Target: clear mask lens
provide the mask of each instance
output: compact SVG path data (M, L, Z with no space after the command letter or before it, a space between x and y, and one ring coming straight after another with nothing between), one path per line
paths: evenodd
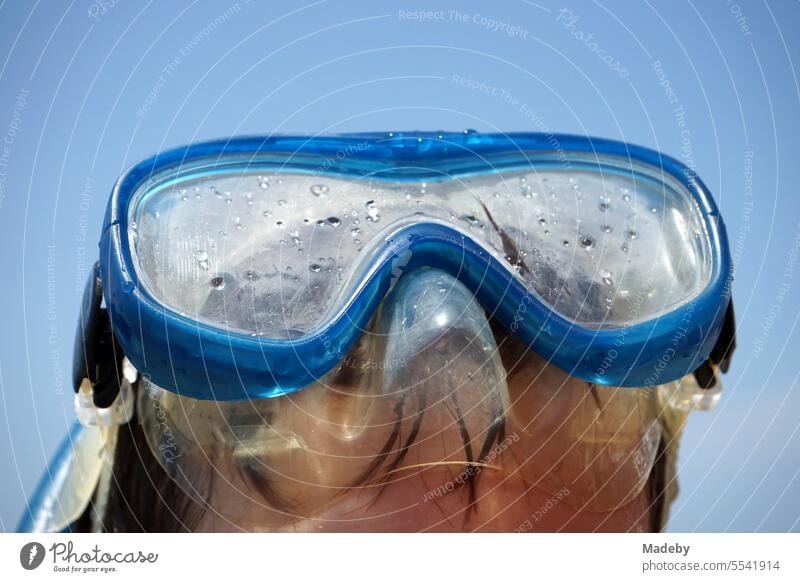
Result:
M446 178L427 182L351 179L276 171L269 167L257 171L229 170L202 167L152 182L138 192L130 204L128 237L138 277L151 295L168 308L221 329L273 338L299 337L319 328L353 291L376 248L400 225L429 221L447 224L481 244L533 293L559 314L582 325L613 327L651 319L689 301L705 288L710 276L710 253L707 233L695 202L684 188L665 176L613 159L603 159L603 167L575 157L569 165Z

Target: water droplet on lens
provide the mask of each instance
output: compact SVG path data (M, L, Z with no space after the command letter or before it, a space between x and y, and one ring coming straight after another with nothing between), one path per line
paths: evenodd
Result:
M217 290L222 290L225 286L225 282L224 277L220 276L216 276L211 279L210 283L213 288Z
M277 204L282 207L283 207L287 206L287 202L285 199L281 199L277 201Z
M541 225L545 225L546 223L546 219L543 217L542 217L538 219L538 223Z
M611 278L612 274L610 271L601 268L598 272L599 275L603 284L610 286L614 284Z
M634 230L628 230L626 233L626 239L630 240L634 240L638 238L638 233Z
M568 247L570 244L568 240L563 240L562 242L563 246Z
M315 264L311 264L309 268L311 272L318 272L321 270L321 266L319 264L313 263Z
M603 225L601 228L603 232L608 233L612 232L613 230L613 228L609 225Z
M194 253L194 257L198 262L205 261L208 259L208 255L206 251L202 250L196 250Z
M327 194L329 190L328 186L321 184L315 184L310 187L310 191L314 196L321 197Z
M627 194L624 194L622 198L624 201L629 203L631 201L631 197Z
M268 210L266 210L261 214L265 217L269 217L272 216L272 211Z
M380 219L379 215L379 211L375 205L375 200L370 200L365 203L365 205L367 212L367 220L372 222L376 222Z
M594 244L594 242L590 237L584 236L580 238L580 243L583 248L587 249L587 250L592 248Z
M341 220L337 217L334 216L326 218L326 222L333 227L337 227L341 224Z

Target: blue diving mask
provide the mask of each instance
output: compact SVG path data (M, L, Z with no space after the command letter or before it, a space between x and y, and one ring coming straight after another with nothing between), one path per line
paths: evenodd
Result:
M448 273L472 291L484 310L545 359L571 375L598 384L633 387L652 386L676 380L702 367L709 359L722 330L728 309L731 266L724 227L707 189L688 167L650 150L605 140L558 136L556 143L539 134L496 135L466 134L368 134L351 136L246 138L195 145L161 154L132 168L114 187L100 243L99 278L115 337L127 358L156 384L176 393L202 399L231 400L277 396L303 388L331 371L352 348L388 292L403 275L425 266Z

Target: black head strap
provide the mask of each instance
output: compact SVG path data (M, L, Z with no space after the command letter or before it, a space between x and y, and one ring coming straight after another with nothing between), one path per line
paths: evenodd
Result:
M94 405L100 408L107 408L113 403L120 389L121 375L121 352L115 342L107 310L102 307L102 284L99 275L99 262L94 265L86 285L81 306L74 347L73 364L73 385L75 392L79 390L84 380L88 379L93 388L92 393Z
M728 304L721 332L719 337L708 359L699 367L694 372L695 378L700 386L707 389L713 388L717 382L717 368L724 373L728 371L732 357L736 347L736 330L733 303L732 298Z

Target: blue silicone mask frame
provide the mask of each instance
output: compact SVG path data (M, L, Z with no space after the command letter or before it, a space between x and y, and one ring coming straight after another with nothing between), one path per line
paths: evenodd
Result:
M542 356L573 376L598 384L631 387L654 386L686 376L707 360L719 336L729 300L731 265L724 225L709 192L693 171L676 160L649 149L609 140L575 136L528 133L510 134L465 133L376 133L318 137L298 136L243 137L196 144L161 153L133 167L119 179L112 192L101 237L99 275L115 338L129 361L155 384L180 394L201 399L234 400L280 396L309 385L330 371L347 353L391 286L392 264L397 257L411 257L403 271L425 266L440 268L462 281L476 296L484 308ZM179 174L199 162L250 169L267 160L293 172L317 172L354 178L376 174L396 180L424 180L435 176L484 174L512 168L533 168L573 154L597 160L598 171L608 171L601 159L611 157L648 168L677 182L693 196L708 236L711 270L707 286L690 301L652 319L617 328L588 328L562 317L533 295L507 268L481 246L445 224L423 222L403 226L374 253L359 286L334 316L314 331L297 339L277 340L221 329L186 317L159 303L138 280L127 236L129 207L135 193L148 186L155 175Z

